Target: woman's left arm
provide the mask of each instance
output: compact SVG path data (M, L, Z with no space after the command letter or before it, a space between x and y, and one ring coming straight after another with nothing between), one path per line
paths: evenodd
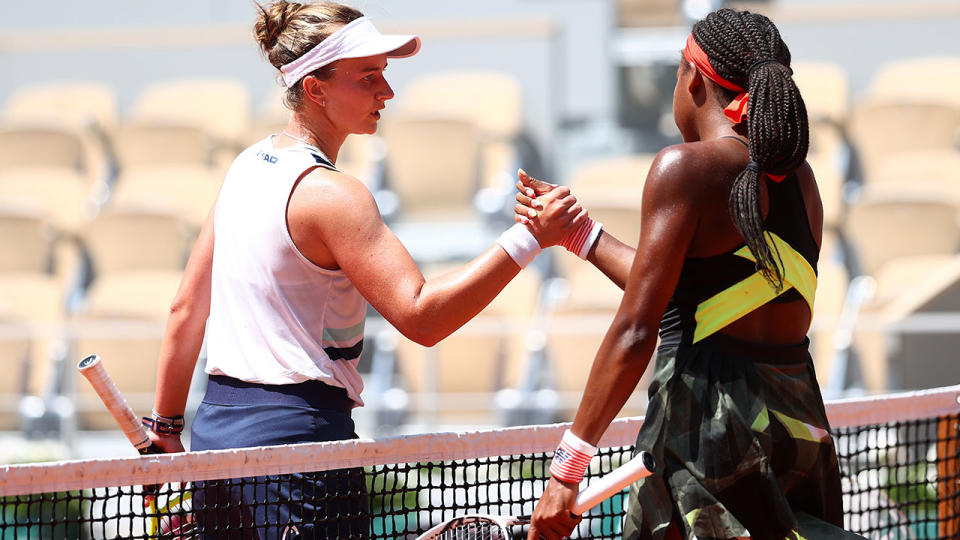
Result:
M645 184L641 212L641 236L627 281L624 297L595 357L571 431L582 440L595 446L636 386L647 367L656 343L661 318L677 283L686 253L697 228L698 214L697 190L689 189L690 183L684 181L690 172L683 170L685 147L669 147L660 153ZM573 525L569 512L577 492L577 485L552 478L534 513L529 538L537 538L540 533L549 539L569 532Z

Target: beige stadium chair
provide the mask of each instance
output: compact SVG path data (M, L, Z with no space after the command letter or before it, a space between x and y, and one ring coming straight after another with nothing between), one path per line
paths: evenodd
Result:
M88 81L66 81L26 85L14 89L3 108L3 119L10 122L33 123L37 122L82 127L93 125L107 127L115 125L117 121L117 99L114 91L110 86L100 83Z
M944 149L921 149L894 153L880 160L876 171L870 179L871 185L876 187L889 186L901 189L907 189L923 193L941 194L948 200L960 205L960 150Z
M618 0L617 4L618 26L623 27L646 27L669 26L679 26L688 24L684 15L681 0Z
M0 169L0 200L7 204L33 209L47 218L50 223L59 230L72 232L77 230L86 219L91 208L90 194L90 186L86 178L75 170L56 167L16 167Z
M383 125L383 134L387 150L385 165L390 189L398 196L402 220L448 220L463 221L473 215L473 199L478 187L478 174L480 146L479 134L475 125L466 121L452 118L394 117Z
M808 61L810 62L793 62L792 67L794 73L793 78L801 92L806 107L809 120L816 123L825 122L838 126L844 125L849 114L850 96L850 87L846 72L838 65L833 63Z
M73 348L78 358L91 354L99 354L105 367L125 398L138 413L149 412L155 391L157 364L166 316L179 284L181 273L176 270L117 272L98 278L88 292L83 313L73 321ZM89 429L116 429L115 422L106 411L88 383L76 374L73 382L80 426Z
M37 273L0 273L0 363L3 367L5 375L0 382L0 429L19 429L18 403L26 395L45 396L52 389L56 374L55 361L61 359L64 349L64 291L54 276Z
M30 208L22 208L5 205L0 207L0 273L11 272L48 273L52 270L53 257L54 235L49 223L43 215Z
M81 171L86 171L87 167L84 143L80 134L74 129L49 125L31 124L3 124L0 128L0 169L19 167L59 167Z
M2 273L0 277L0 313L4 313L13 318L25 332L17 337L22 338L22 345L26 347L21 358L27 362L22 381L24 390L31 395L43 395L51 386L54 377L53 362L63 353L64 345L65 289L54 275L36 273ZM10 356L5 356L5 361L10 361Z
M810 334L811 345L810 346L818 381L823 386L830 384L829 378L833 372L833 365L837 352L836 335L847 292L849 276L845 266L837 259L823 254L818 264L817 287Z
M523 90L514 76L503 72L462 70L422 75L409 84L398 99L397 109L405 114L417 116L454 118L475 124L481 137L479 182L481 187L497 190L512 190L520 160L517 142L523 131Z
M136 169L122 175L118 178L111 197L110 206L116 208L158 207L182 218L191 228L200 229L216 201L222 179L219 173L207 167L192 165L168 165L151 168Z
M217 142L238 143L244 139L249 129L251 110L250 96L246 87L238 81L223 79L185 79L155 83L144 90L136 99L131 112L131 119L140 122L192 126L201 128L215 137Z
M864 308L854 338L854 344L864 385L867 391L876 393L899 389L919 389L945 385L956 378L955 351L959 345L955 314L960 311L960 257L951 254L905 257L889 261L877 272L874 296Z
M476 424L490 425L498 422L494 393L505 388L517 388L522 382L528 369L525 339L533 315L538 306L538 296L541 278L536 270L529 268L517 275L493 301L475 318L433 347L425 348L401 336L397 343L397 362L407 390L413 397L416 415L431 424ZM428 276L440 275L449 267L438 266L425 270Z
M559 421L571 421L582 397L588 376L601 343L614 318L616 307L605 309L584 308L572 304L556 308L547 319L544 328L546 337L545 352L551 386L558 394ZM647 400L646 391L653 371L652 367L647 370L618 416L633 416L645 412Z
M216 163L215 144L209 133L201 127L183 124L132 121L117 127L112 135L114 155L119 169L123 173L141 169L169 165L188 165L212 167Z
M506 73L478 71L453 71L420 76L406 87L398 104L398 110L410 115L457 118L475 124L486 138L510 139L520 133L523 127L523 95L519 82L512 76Z
M112 210L99 215L82 229L81 238L90 256L94 277L120 271L141 270L180 270L184 267L188 253L190 236L182 219L163 210L126 208Z
M925 57L891 61L880 68L870 83L866 93L872 98L892 100L915 100L948 103L960 108L960 97L947 89L956 88L960 83L960 55L950 57Z
M810 153L807 157L807 161L810 165L814 173L820 195L823 208L823 228L832 229L836 228L841 224L846 208L844 175L840 166L837 162L836 155Z
M627 199L634 204L639 204L644 184L656 155L652 154L636 154L594 159L581 165L570 174L567 182L576 195L583 193L596 193L598 197L605 197L610 200L621 201Z
M936 193L929 194L917 193L912 190L868 189L861 198L848 209L843 229L844 234L853 247L860 273L875 276L880 267L890 260L908 256L954 254L960 244L960 229L957 222L957 207Z
M583 164L573 171L567 179L573 193L589 212L592 218L603 223L604 229L622 242L635 246L639 242L640 218L643 186L655 156L654 154L638 154L596 159ZM577 260L572 257L561 256L558 261L563 269L568 261L576 264Z
M20 429L19 412L19 402L26 394L26 380L28 376L30 349L30 328L27 323L11 315L0 312L0 366L6 375L0 380L0 430L8 431Z
M851 141L863 170L865 183L870 183L871 176L879 170L878 163L885 157L898 152L926 149L956 149L960 132L960 107L941 103L929 102L865 101L857 105L852 114L848 130Z

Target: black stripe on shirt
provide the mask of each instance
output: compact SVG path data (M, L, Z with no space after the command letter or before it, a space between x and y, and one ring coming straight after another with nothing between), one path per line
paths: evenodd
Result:
M357 358L361 355L363 347L363 341L362 339L354 345L349 347L324 347L323 349L327 355L331 360L352 360Z

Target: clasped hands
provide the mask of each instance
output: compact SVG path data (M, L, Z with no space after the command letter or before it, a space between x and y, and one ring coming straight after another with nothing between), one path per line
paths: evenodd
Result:
M517 191L514 218L516 222L526 225L537 240L542 248L558 245L570 234L578 229L588 217L588 213L571 193L568 187L547 183L530 176L520 168L518 172Z

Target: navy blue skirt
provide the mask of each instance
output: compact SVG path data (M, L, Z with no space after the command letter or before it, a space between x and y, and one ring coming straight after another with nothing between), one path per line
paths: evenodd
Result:
M297 538L360 538L368 536L370 518L367 493L362 468L318 472L197 482L193 494L193 509L200 538L226 538L291 540ZM290 385L268 385L249 383L225 376L211 375L206 393L192 424L191 435L191 450L195 451L355 439L354 424L350 415L353 404L343 389L313 381Z

